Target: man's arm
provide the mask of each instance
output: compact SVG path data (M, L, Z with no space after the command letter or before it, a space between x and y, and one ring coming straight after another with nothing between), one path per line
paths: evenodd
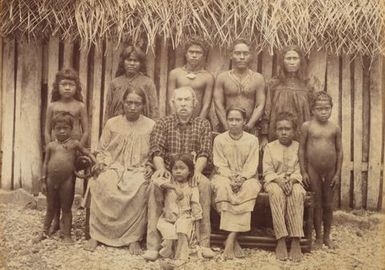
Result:
M214 92L214 100L215 110L219 121L223 126L226 130L228 130L228 126L226 120L225 102L224 93L224 88L223 73L222 73L217 76L217 78L215 83Z
M51 126L53 112L52 105L53 104L49 104L47 110L46 116L45 129L44 135L45 141L45 145L48 145L51 140L51 134L52 124Z
M258 74L257 75L255 79L257 81L255 99L255 106L251 116L246 126L249 130L255 127L258 120L262 117L266 99L265 90L265 81L262 75Z
M82 103L81 106L81 121L82 131L83 133L80 142L83 146L87 144L88 136L89 136L89 132L88 117L86 107L84 103Z
M177 69L174 69L170 71L168 79L168 87L167 96L169 103L170 112L173 113L174 113L174 109L171 103L171 100L173 96L174 91L177 87Z
M343 158L342 143L341 129L338 127L337 127L335 140L335 144L337 156L336 167L336 171L334 176L332 180L331 186L334 188L339 184L338 182L341 174L341 170Z
M200 112L199 117L203 118L207 118L210 109L213 93L214 79L213 75L208 72L208 75L206 85L202 102L202 107Z

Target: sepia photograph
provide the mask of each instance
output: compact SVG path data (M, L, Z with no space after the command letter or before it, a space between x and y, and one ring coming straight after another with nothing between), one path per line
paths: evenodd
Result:
M301 270L385 270L385 1L378 0L0 0L0 270L112 270L116 269L181 270L216 269Z

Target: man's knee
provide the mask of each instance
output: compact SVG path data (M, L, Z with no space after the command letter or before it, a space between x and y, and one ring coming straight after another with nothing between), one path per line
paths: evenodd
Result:
M286 197L282 189L278 184L274 183L270 183L265 186L265 189L269 195L269 197L274 198L279 198Z

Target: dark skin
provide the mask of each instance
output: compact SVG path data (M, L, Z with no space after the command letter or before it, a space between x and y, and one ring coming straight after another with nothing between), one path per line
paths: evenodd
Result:
M207 119L210 108L213 93L214 79L213 75L203 68L204 50L198 45L192 44L187 50L185 55L186 57L186 66L176 68L170 71L168 83L168 100L171 100L174 90L181 87L186 86L192 87L196 95L197 100L197 104L192 115ZM191 77L187 74L192 74L195 74Z
M265 82L263 77L261 74L251 71L248 67L251 57L250 48L245 44L241 43L234 46L232 54L233 69L229 71L223 72L218 75L215 83L214 94L214 102L217 116L224 129L228 131L229 127L226 118L226 109L234 105L243 107L246 111L247 118L244 128L245 131L253 130L256 126L256 124L262 115L265 102ZM229 72L231 72L240 81L250 78L243 89L236 85L231 77Z
M339 184L343 156L342 147L341 132L340 128L328 120L331 113L331 105L329 101L321 99L316 101L312 109L313 119L304 123L302 127L299 154L300 166L304 184L312 190L315 194L314 223L316 234L316 240L313 248L321 248L323 243L330 248L334 248L334 245L330 239L330 235L333 212L333 195ZM324 232L322 237L322 221L324 225Z
M64 122L58 122L54 127L54 131L57 140L49 143L46 147L46 153L42 169L42 191L47 197L47 211L44 226L43 233L37 241L42 240L48 235L50 226L56 212L61 209L63 213L63 225L64 241L71 242L70 229L71 231L71 220L72 218L71 211L74 195L74 183L73 178L74 164L77 151L90 157L93 162L97 162L95 158L88 149L84 148L82 144L78 141L70 138L72 127L68 124Z

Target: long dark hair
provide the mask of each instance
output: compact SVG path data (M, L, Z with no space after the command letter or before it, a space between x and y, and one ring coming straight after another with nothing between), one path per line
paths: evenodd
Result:
M181 154L172 158L171 163L171 171L177 161L181 161L185 164L186 164L189 170L188 180L190 187L192 184L192 179L194 172L194 165L193 158L191 155L187 154Z
M53 102L57 101L61 99L61 96L59 90L59 84L61 80L65 80L65 79L74 81L76 85L76 90L74 95L74 99L79 100L77 101L83 102L83 98L81 92L82 90L79 77L78 74L74 69L70 68L66 68L57 72L56 75L55 80L53 84L53 88L52 92L51 101Z
M130 45L123 50L120 55L120 58L117 70L115 76L116 77L123 75L126 73L124 63L125 59L126 59L132 55L136 56L140 62L140 66L139 71L145 74L146 72L146 56L144 52L139 47Z
M297 78L306 83L308 80L307 66L303 51L297 46L295 45L291 45L283 48L278 58L278 76L277 76L280 82L286 82L287 76L287 74L284 65L284 58L287 52L292 51L293 51L297 52L300 58L300 64L299 69L297 72Z

